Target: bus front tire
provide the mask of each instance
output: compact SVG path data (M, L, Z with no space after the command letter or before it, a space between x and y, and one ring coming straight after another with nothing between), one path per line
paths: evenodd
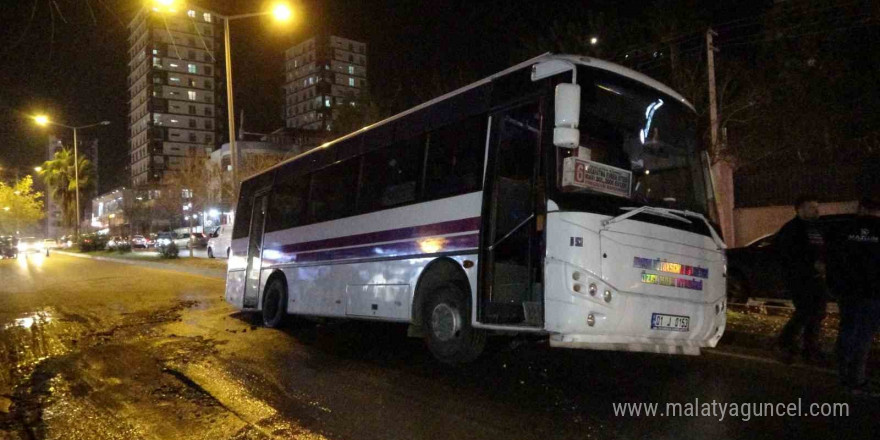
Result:
M433 291L427 300L423 309L422 324L425 331L425 340L429 349L436 359L446 364L457 364L470 362L476 359L483 351L486 341L486 332L471 327L471 300L459 287L449 284L440 287Z
M279 328L284 321L287 295L285 287L281 281L276 279L270 282L266 289L263 302L262 313L262 318L264 326L268 328Z

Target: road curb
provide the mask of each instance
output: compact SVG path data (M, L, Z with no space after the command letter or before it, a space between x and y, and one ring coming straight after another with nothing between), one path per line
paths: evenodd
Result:
M216 279L225 280L226 274L225 270L184 267L172 264L160 263L145 261L140 261L99 256L95 256L79 253L55 250L50 253L80 258L123 264L135 265L153 269L177 272L206 277Z

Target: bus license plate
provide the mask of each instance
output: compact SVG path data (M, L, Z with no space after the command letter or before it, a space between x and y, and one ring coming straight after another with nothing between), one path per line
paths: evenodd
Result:
M689 331L689 316L670 315L657 313L652 313L651 328L659 330L674 331L685 332Z

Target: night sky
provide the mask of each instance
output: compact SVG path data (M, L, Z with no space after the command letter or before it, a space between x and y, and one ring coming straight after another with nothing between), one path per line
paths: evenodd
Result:
M267 132L282 126L282 50L322 30L368 43L368 75L372 94L386 114L395 112L545 51L522 45L523 35L539 38L554 21L582 15L585 24L598 13L637 17L645 1L416 1L396 0L332 1L303 0L293 4L299 20L284 32L262 18L232 22L233 59L236 117L244 110L246 131ZM90 132L101 139L101 192L127 183L127 175L121 171L128 158L126 127L127 113L127 25L142 0L2 0L0 37L0 166L33 167L44 160L46 129L33 126L25 116L41 110L67 125L81 125L109 119L113 124ZM689 4L713 6L696 11L710 22L756 13L741 2L684 2ZM193 3L231 14L252 12L261 8L262 1L213 0Z

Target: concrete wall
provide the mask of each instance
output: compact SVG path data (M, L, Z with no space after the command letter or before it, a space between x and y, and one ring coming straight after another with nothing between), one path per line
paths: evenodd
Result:
M791 205L785 206L774 206L750 208L739 208L734 210L735 243L728 242L729 247L741 247L762 236L778 231L784 224L795 216L795 210ZM858 201L820 203L820 215L825 215L847 213L855 213L858 206Z

